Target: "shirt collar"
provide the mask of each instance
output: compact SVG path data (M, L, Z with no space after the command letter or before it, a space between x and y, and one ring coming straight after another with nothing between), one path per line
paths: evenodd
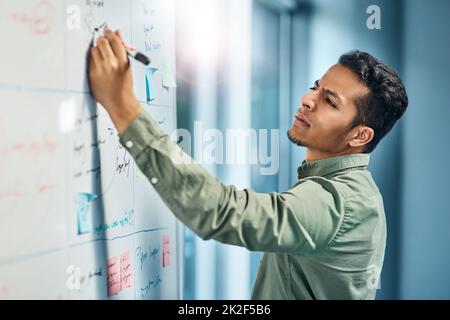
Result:
M325 176L332 173L343 170L360 167L364 169L368 166L370 156L367 154L359 153L357 154L353 154L324 159L313 161L308 162L304 160L297 170L298 174L298 178L300 179L312 176Z

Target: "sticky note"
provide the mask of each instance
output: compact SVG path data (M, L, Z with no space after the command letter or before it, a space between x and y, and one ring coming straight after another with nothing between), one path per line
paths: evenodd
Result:
M175 88L177 87L176 82L174 78L173 74L168 64L163 64L162 69L161 67L162 77L162 86L166 88Z
M121 278L121 288L124 289L131 286L132 280L132 268L131 264L129 251L125 251L121 256L120 260Z
M92 201L97 199L97 195L88 193L78 193L76 197L76 203L78 234L84 234L92 231Z
M163 235L163 267L165 267L169 266L170 262L170 239L168 235Z
M159 69L152 67L150 68L146 68L145 71L146 94L146 99L147 103L149 103L153 100L155 99L155 87L153 87L151 86L154 73Z
M108 296L111 296L117 294L121 291L121 282L120 273L118 269L117 257L112 257L107 260L107 284Z
M170 262L170 254L166 253L164 254L163 255L163 267L165 267L169 266Z

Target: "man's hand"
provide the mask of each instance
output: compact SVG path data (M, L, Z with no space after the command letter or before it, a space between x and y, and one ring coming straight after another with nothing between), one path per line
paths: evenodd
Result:
M131 69L125 48L119 32L106 29L103 36L99 37L97 41L97 47L92 46L90 50L89 73L89 80L92 93L96 100L105 107L118 131L119 134L123 133L129 125L143 110L140 104L134 95Z

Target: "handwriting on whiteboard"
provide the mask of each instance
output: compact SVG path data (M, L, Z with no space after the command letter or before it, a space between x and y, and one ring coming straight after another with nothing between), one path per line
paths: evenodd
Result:
M50 191L52 191L58 188L58 184L53 182L48 171L44 170L41 170L32 177L26 182L19 179L11 182L10 185L0 189L0 200L6 199L30 197L30 196L41 195Z
M143 9L144 21L147 21L143 25L144 41L143 46L144 44L144 51L148 53L157 50L161 50L161 42L155 41L153 36L155 33L155 24L151 23L154 17L157 13L156 9L152 9L150 4L144 0L142 3Z
M131 286L132 282L132 268L131 264L129 251L128 250L122 254L120 258L121 276L121 286L122 290Z
M86 0L86 4L87 6L96 7L104 7L104 0Z
M127 151L124 148L123 152L123 156L119 157L119 155L116 156L116 172L120 174L125 173L126 173L126 176L129 177L130 170L131 158Z
M51 154L55 152L58 147L57 143L53 141L44 134L42 137L25 142L16 143L1 150L0 151L0 156L4 157L5 156L10 156L14 155L21 156L30 156L36 158L45 154Z
M149 281L147 285L143 287L141 287L141 297L144 298L149 294L150 290L155 289L162 281L159 275L157 275L154 279Z
M33 6L30 11L26 12L15 12L10 15L11 20L17 24L28 28L30 32L36 35L45 35L49 33L53 27L55 10L54 9L53 1L46 0L42 0Z
M142 270L143 266L147 259L153 258L154 261L156 257L159 252L159 247L150 247L146 250L143 250L141 246L140 246L136 248L136 257L137 259L140 263L140 270Z
M123 216L119 219L114 220L113 222L109 223L100 224L94 227L95 232L97 235L102 234L108 230L111 230L121 228L125 228L123 227L134 225L134 209L129 209L131 210L125 210L125 212Z

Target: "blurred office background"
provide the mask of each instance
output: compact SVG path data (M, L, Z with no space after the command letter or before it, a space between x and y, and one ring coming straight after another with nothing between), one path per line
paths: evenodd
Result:
M450 22L450 0L316 0L306 1L282 0L177 0L178 127L194 132L194 125L200 123L204 130L215 128L223 132L232 128L279 129L278 149L270 152L279 152L279 169L275 175L262 175L260 169L263 164L249 165L205 164L206 168L226 184L233 184L240 188L249 187L259 192L284 191L297 180L296 169L304 158L305 150L290 143L286 135L299 101L309 88L344 52L355 49L367 51L394 67L404 79L411 102L405 116L372 154L370 168L384 197L388 226L388 240L378 299L450 299L450 105ZM184 299L248 299L261 255L242 248L202 240L186 229ZM381 29L369 29L365 23L371 14L366 11L371 4L381 8ZM193 141L202 138L193 136Z

